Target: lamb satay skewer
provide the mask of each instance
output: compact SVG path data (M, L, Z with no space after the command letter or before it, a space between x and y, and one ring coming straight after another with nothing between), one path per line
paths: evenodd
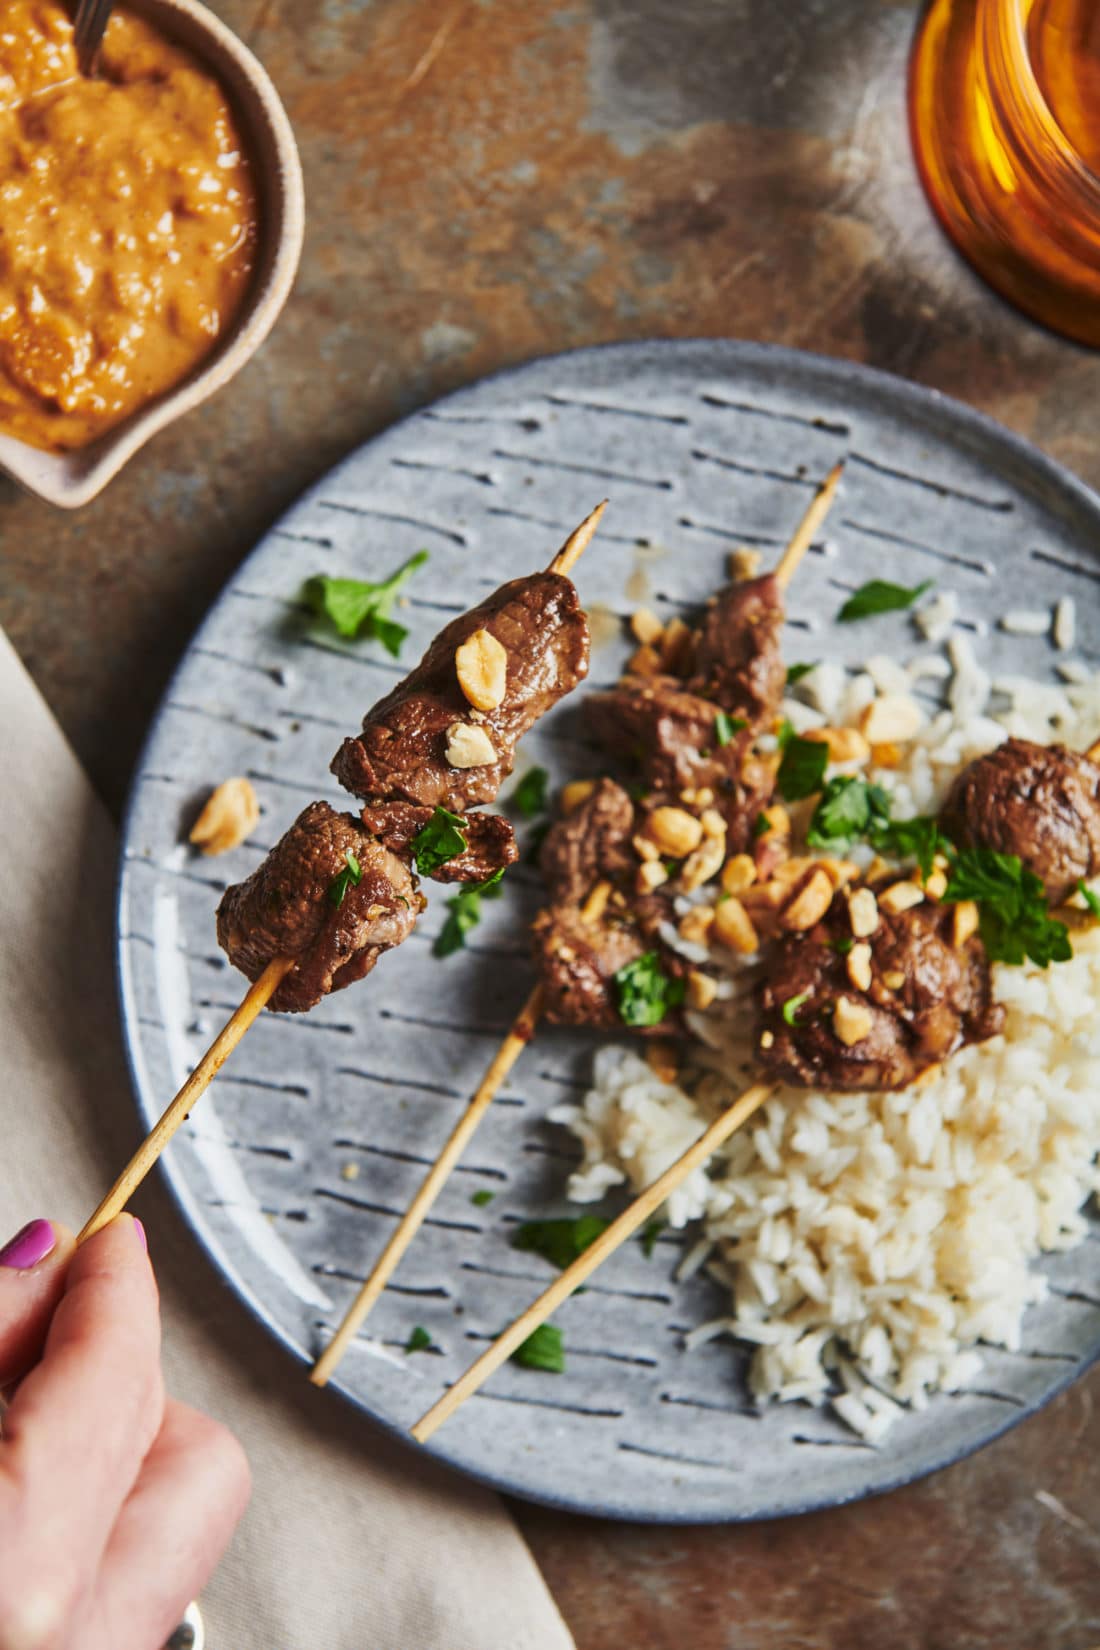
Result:
M474 1132L535 1032L546 1007L544 987L541 982L531 991L490 1063L482 1081L413 1200L311 1374L313 1383L322 1387L329 1380L393 1274ZM773 575L780 588L785 590L829 511L844 467L837 463L824 480L783 553ZM595 923L601 917L608 900L609 884L598 880L578 912L582 923Z
M266 1005L279 1006L278 996L300 969L302 958L278 954L257 963L250 989L84 1227L78 1241L84 1241L122 1212L190 1111ZM288 838L297 830L307 843L319 841L331 847L334 839L342 847L338 872L342 877L346 859L362 842L369 845L373 857L383 856L372 880L360 877L353 892L345 882L341 900L358 895L361 882L379 890L399 879L407 867L366 832L354 836L355 823L346 816L337 816L323 804L316 804L302 815ZM396 888L393 899L384 901L382 919L386 929L380 944L363 942L361 923L357 946L348 941L341 980L339 967L330 967L319 985L311 981L309 998L295 1006L307 1007L329 990L363 975L383 951L402 941L418 914L411 891ZM606 505L605 500L577 527L546 571L565 577L594 536ZM491 800L488 780L483 780L476 801ZM405 909L407 922L401 919L396 901ZM277 885L271 892L282 897L286 890ZM322 810L320 818L306 820L315 810ZM387 868L395 874L388 880Z

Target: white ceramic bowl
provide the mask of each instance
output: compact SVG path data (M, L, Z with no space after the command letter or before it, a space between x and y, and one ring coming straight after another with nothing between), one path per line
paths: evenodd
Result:
M300 161L291 126L270 77L246 46L198 0L127 0L128 7L209 65L232 99L255 169L260 217L259 258L245 302L215 353L176 386L135 411L126 420L84 448L63 454L43 451L0 433L0 470L43 500L66 509L89 503L151 436L208 398L231 379L263 342L286 301L298 266L304 231L304 197Z

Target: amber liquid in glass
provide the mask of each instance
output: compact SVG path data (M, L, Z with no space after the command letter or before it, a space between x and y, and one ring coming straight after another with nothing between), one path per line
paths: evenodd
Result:
M1046 325L1093 346L1100 346L1100 5L1097 0L933 0L921 24L911 62L910 115L915 157L930 201L957 247L995 289Z

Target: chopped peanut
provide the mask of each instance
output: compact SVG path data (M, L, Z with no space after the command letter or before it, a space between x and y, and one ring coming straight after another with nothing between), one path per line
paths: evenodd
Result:
M924 895L920 887L914 882L904 880L893 884L878 896L878 904L891 915L898 914L923 902Z
M603 917L612 891L610 884L605 881L600 881L592 890L586 899L582 908L581 914L585 922L594 925L599 923Z
M748 581L758 574L762 561L762 552L758 549L742 546L730 552L728 564L731 578L737 581Z
M827 874L819 868L815 870L784 910L780 918L780 926L787 931L805 932L814 926L827 912L833 898L833 886Z
M853 892L849 899L849 919L852 932L857 939L867 938L874 934L880 925L876 898L871 889L863 887Z
M633 614L630 621L630 628L637 641L644 645L656 645L664 635L664 626L658 617L649 609L639 608Z
M962 948L979 928L979 911L975 901L959 901L954 907L952 930L952 942L955 949Z
M629 673L643 677L651 677L661 673L661 656L653 646L645 644L636 650L628 662L626 668Z
M709 932L715 920L715 910L707 906L693 906L683 917L678 926L678 931L681 938L691 943L702 945L706 944Z
M727 833L726 822L721 812L707 805L700 817L704 836L724 839Z
M750 954L759 949L759 939L751 918L740 900L731 896L717 904L712 932L717 940L726 947L741 954Z
M760 1047L766 1050L771 1048L774 1044L774 1035L771 1031L766 1029L761 1033L760 1040Z
M864 992L870 989L872 981L871 961L872 949L868 941L862 941L853 945L847 957L847 973L852 984L859 990Z
M695 800L697 806L702 809L710 808L714 802L715 798L713 789L707 785L698 789Z
M644 862L639 868L636 878L636 885L639 892L644 893L650 893L668 881L668 873L663 864L659 860Z
M786 809L780 804L774 804L763 810L763 817L767 821L770 833L780 836L789 836L791 829L790 818Z
M693 787L689 787L680 791L679 798L686 806L694 806L697 801L697 790Z
M686 665L692 639L691 628L680 617L673 617L665 628L660 651L661 666L664 671L675 674Z
M776 866L772 874L772 879L789 888L801 881L812 868L816 868L816 863L811 857L791 857Z
M827 747L830 761L836 763L866 763L871 754L871 747L865 737L857 729L848 727L817 727L807 729L801 737L811 742L824 743Z
M654 861L660 859L660 851L656 843L640 834L636 834L632 839L632 845L638 857L645 861Z
M682 868L680 881L683 889L689 892L702 885L718 874L722 867L725 856L725 837L704 837L699 847L688 856Z
M905 985L906 977L903 971L891 970L883 974L883 982L887 989L894 991L901 990Z
M211 856L231 850L244 842L260 818L260 810L253 786L246 778L232 778L223 782L211 793L190 832L189 841L199 847L204 855Z
M682 809L665 805L656 808L650 816L646 826L647 833L657 844L662 852L672 857L681 858L693 851L700 843L703 833L702 822Z
M721 883L723 890L732 895L739 895L752 885L756 878L756 866L751 856L745 853L739 853L728 860L722 872Z
M507 653L501 642L484 627L472 633L456 650L455 661L458 682L467 701L479 711L488 712L498 707L505 697L507 681Z
M1100 740L1099 740L1089 747L1085 753L1086 759L1096 763L1100 763Z
M674 1084L679 1073L679 1059L675 1044L664 1038L657 1038L649 1041L646 1048L646 1061L656 1077L664 1083Z
M903 753L901 748L895 741L886 741L871 746L871 761L874 766L891 770L899 767L903 759Z
M564 815L572 814L591 796L596 787L596 779L583 779L568 783L562 790L560 800L561 810Z
M491 740L483 727L476 726L463 722L454 722L447 730L446 760L452 767L463 770L493 764L497 759L497 754Z
M859 875L859 869L857 865L849 861L826 858L819 862L835 888L839 888L845 886Z
M833 1017L833 1028L836 1035L841 1042L850 1047L865 1039L870 1033L872 1026L872 1018L869 1010L865 1004L852 1001L845 996L840 996L835 1006Z
M948 887L948 879L943 870L935 869L923 883L924 893L933 900L940 900Z
M884 694L863 709L859 719L860 730L871 746L887 743L901 744L913 738L922 725L922 714L916 702L905 694Z
M690 1007L701 1011L707 1009L714 1001L717 995L717 982L709 975L694 970L689 973L687 981L687 999Z
M892 868L883 857L876 855L864 873L864 880L870 883L875 883L891 872Z

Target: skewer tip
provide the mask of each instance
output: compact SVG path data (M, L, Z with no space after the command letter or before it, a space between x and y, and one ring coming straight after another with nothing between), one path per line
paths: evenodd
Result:
M570 535L550 565L549 571L566 576L588 546L595 534L603 514L607 507L609 500L605 499L599 503Z

